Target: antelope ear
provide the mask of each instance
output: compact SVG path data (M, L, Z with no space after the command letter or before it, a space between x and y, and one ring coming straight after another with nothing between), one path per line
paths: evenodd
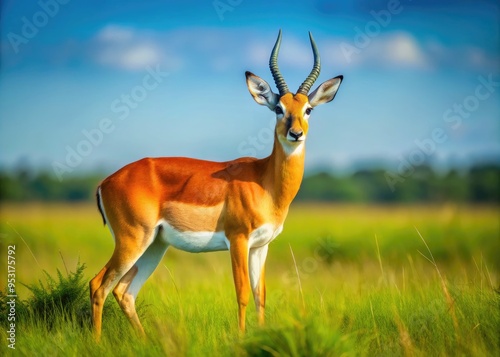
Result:
M312 107L329 102L333 100L341 83L343 79L343 75L341 75L326 81L323 83L315 90L308 96L309 103Z
M247 85L250 93L254 99L258 104L267 106L269 109L274 110L276 106L279 101L279 96L272 92L271 88L267 82L261 78L248 71L245 72Z

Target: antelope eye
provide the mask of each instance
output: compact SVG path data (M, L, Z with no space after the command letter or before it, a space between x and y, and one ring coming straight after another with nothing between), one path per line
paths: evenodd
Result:
M283 111L281 107L280 106L276 106L275 111L276 114L279 115L283 114Z
M310 115L313 109L314 108L307 108L305 112L307 115Z

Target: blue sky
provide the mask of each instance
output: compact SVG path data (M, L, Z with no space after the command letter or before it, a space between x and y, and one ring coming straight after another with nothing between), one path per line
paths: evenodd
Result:
M30 2L2 1L0 96L0 167L14 167L19 163L59 170L59 175L76 174L99 168L112 171L127 163L146 156L189 156L219 161L250 155L264 158L271 152L270 134L274 113L254 103L246 87L243 71L250 70L274 85L267 65L270 52L280 28L284 32L279 64L290 88L296 90L312 68L312 57L307 32L313 33L321 54L322 72L314 87L328 79L343 73L344 80L334 101L315 110L311 118L307 146L307 169L312 170L319 167L342 170L360 162L378 161L398 165L405 161L417 163L423 160L442 166L471 163L486 158L500 159L500 10L496 0L466 1L397 0L381 1L259 1L237 0L205 1L116 1L44 0Z

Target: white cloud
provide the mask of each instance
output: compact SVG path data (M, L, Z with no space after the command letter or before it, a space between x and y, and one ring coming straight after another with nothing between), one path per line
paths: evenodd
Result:
M159 64L172 71L183 67L220 72L243 67L257 70L267 65L275 37L253 31L229 31L211 28L181 28L166 32L142 30L116 25L108 25L100 30L94 37L92 45L92 57L98 64L126 70L141 70L148 66ZM447 46L434 41L420 42L411 33L402 31L380 33L361 44L356 44L355 38L330 37L317 39L323 67L340 72L347 68L361 67L369 68L429 70L450 67L494 71L498 70L498 57L493 56L479 48L468 46ZM292 33L284 34L279 60L280 67L309 71L313 63L313 56L307 36L296 36ZM349 45L352 52L347 55L344 47Z
M428 59L425 53L415 38L408 33L404 32L390 32L392 33L382 34L376 37L370 38L369 42L362 46L347 42L342 43L349 44L351 52L341 51L347 64L362 66L367 66L388 67L392 68L397 67L423 69L429 68L430 64Z
M132 28L124 27L116 25L108 25L96 34L94 41L93 52L92 56L96 62L102 65L127 70L142 70L148 66L153 66L161 62L165 56L160 46L156 44L151 35Z
M400 32L381 40L382 40L378 47L382 52L380 56L383 59L391 63L405 67L417 67L424 68L428 66L428 61L424 53L415 39L407 33ZM377 46L377 42L373 45Z
M423 70L449 68L460 68L468 70L498 71L499 57L489 54L480 48L467 45L461 45L448 46L436 41L419 42L412 34L402 31L384 33L369 39L369 41L356 44L353 39L337 39L328 41L324 50L327 54L325 63L351 67L399 68Z
M291 67L303 69L308 69L312 68L313 63L313 54L312 50L310 46L309 40L306 36L302 41L298 39L294 38L287 38L286 43L283 44L280 53L280 62ZM270 55L271 49L268 49L268 56Z
M160 62L162 56L158 48L151 44L131 44L133 45L120 46L112 45L102 48L96 55L96 59L100 64L117 67L122 69L131 70L141 70L148 66L152 66Z
M141 70L148 66L155 65L159 63L164 67L173 70L179 69L185 65L198 68L207 68L217 72L239 63L244 56L240 51L235 51L236 44L240 43L246 39L240 39L238 33L215 29L195 28L187 28L177 29L166 32L142 30L116 25L108 25L102 29L94 36L92 48L92 57L98 64L126 70Z
M154 45L148 44L140 45L135 47L124 53L123 60L122 59L123 65L127 68L133 69L143 67L146 65L152 65L160 61L161 56L160 52Z
M472 69L476 71L486 71L498 73L500 60L500 56L496 55L490 55L482 49L477 47L472 46L450 47L436 41L431 41L425 44L429 54L436 66L449 67L451 66L468 69L468 70Z
M308 38L300 39L290 36L283 37L280 50L278 62L280 66L286 66L298 69L311 69L313 64L313 53ZM274 41L270 44L268 40L266 42L260 41L250 41L246 49L247 54L246 58L251 66L259 67L268 63ZM320 47L320 57L322 53L322 49Z
M106 42L125 42L131 40L134 36L134 30L130 28L125 27L116 25L108 25L102 29L96 36L98 40Z
M270 49L262 43L251 41L247 46L246 50L247 54L246 57L250 64L257 66L261 66L269 61Z

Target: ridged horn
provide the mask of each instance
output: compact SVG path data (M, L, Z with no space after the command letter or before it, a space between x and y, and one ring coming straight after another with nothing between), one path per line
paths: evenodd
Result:
M269 66L276 85L279 91L280 96L290 92L284 79L279 70L277 60L281 42L281 35L282 33L280 28L279 32L278 37L272 51L269 62Z
M307 95L312 86L317 79L320 73L321 66L320 61L320 56L315 42L312 36L311 32L309 32L309 35L314 57L314 65L309 75L299 88L297 92L302 94Z

